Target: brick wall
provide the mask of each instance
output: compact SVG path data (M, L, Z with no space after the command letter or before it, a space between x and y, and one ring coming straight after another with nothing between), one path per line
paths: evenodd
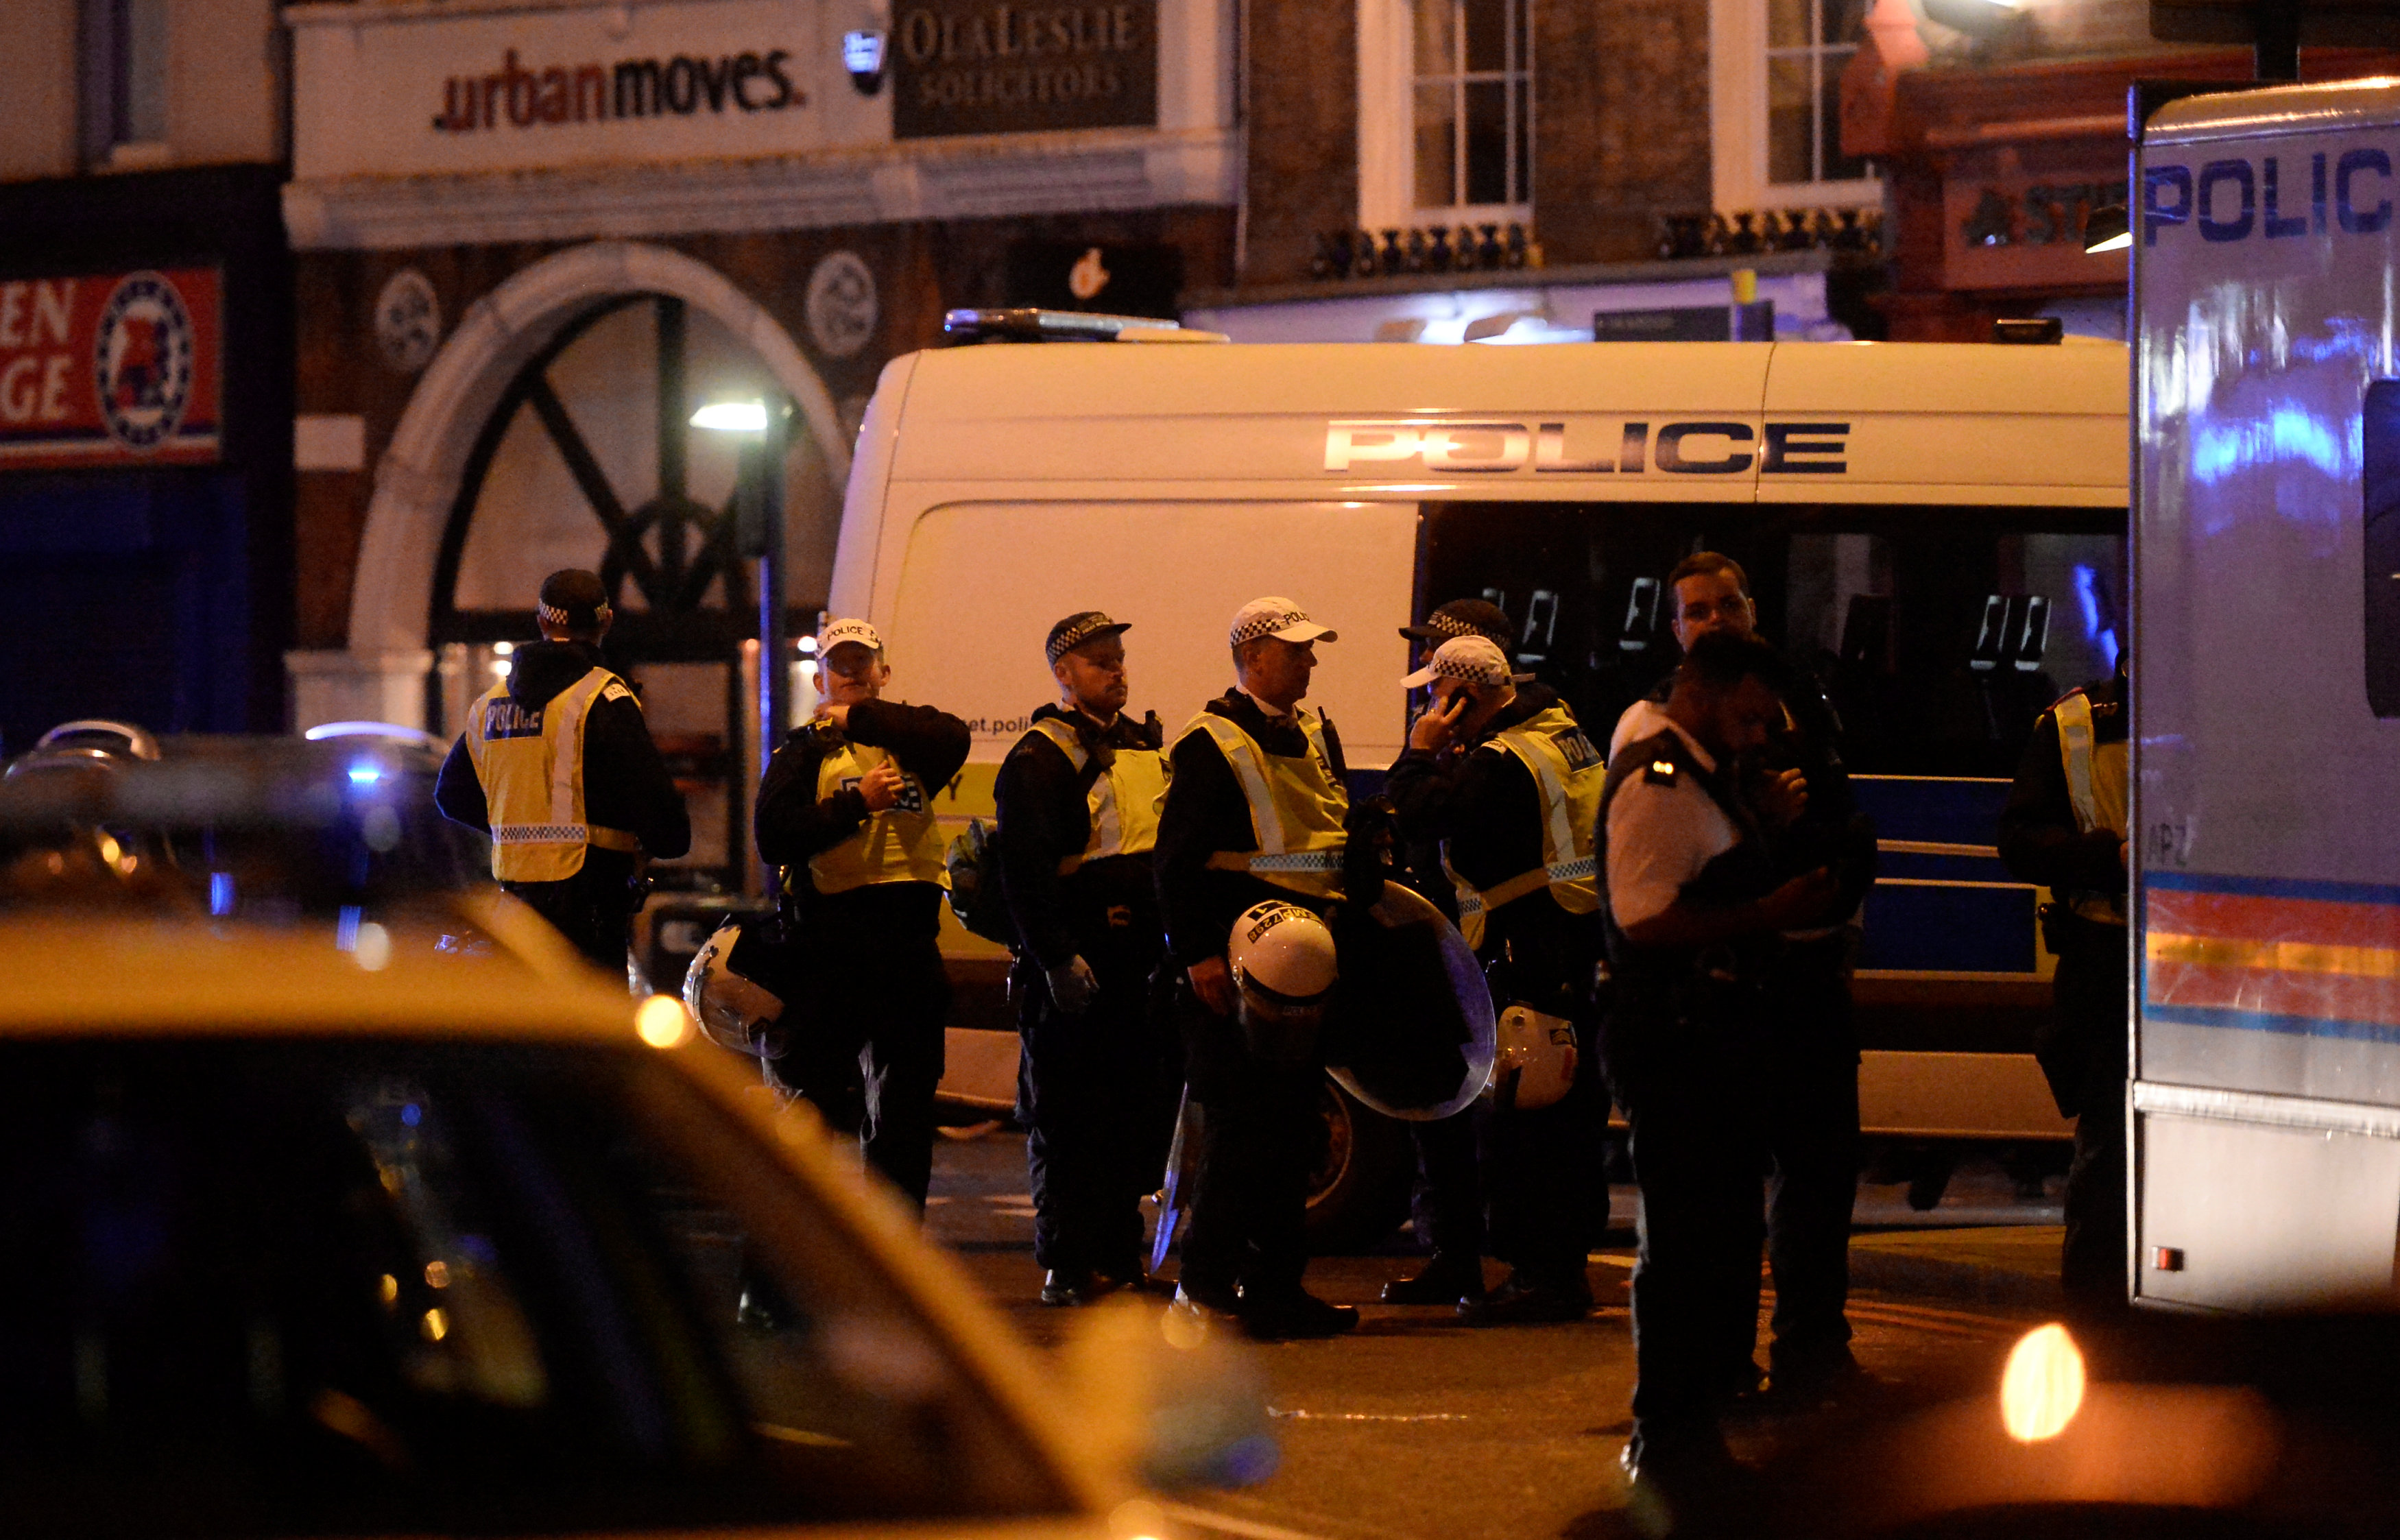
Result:
M1358 210L1357 56L1355 7L1347 0L1253 0L1248 20L1247 71L1247 256L1237 279L1246 285L1304 281L1318 233L1355 225Z
M1643 260L1654 256L1658 214L1708 209L1711 199L1708 60L1708 0L1535 0L1534 209L1536 232L1549 264Z

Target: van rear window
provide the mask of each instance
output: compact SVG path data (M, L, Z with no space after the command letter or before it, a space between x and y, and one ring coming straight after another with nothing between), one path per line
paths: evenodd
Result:
M2366 691L2372 710L2380 718L2400 717L2400 380L2372 380L2366 388L2363 415L2363 507L2364 600Z

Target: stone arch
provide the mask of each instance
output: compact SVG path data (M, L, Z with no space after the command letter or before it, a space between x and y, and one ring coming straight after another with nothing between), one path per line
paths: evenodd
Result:
M677 252L642 242L601 241L569 248L518 273L470 307L416 386L375 474L353 587L346 675L379 676L377 695L395 705L410 688L392 674L409 674L421 692L435 568L443 534L475 437L519 370L565 325L600 298L643 293L670 294L714 318L751 348L792 399L820 448L838 499L847 480L851 451L831 397L811 364L778 321L716 270Z

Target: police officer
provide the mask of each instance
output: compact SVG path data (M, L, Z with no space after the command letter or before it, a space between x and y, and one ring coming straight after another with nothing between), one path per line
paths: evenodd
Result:
M1755 799L1792 811L1767 828L1783 876L1826 866L1841 890L1834 921L1790 934L1766 961L1766 992L1778 1027L1764 1046L1769 1059L1764 1111L1771 1170L1767 1202L1768 1258L1776 1292L1769 1355L1772 1397L1784 1405L1805 1405L1837 1391L1859 1375L1847 1318L1848 1251L1860 1163L1857 1044L1849 982L1854 934L1850 924L1872 880L1875 848L1872 829L1859 814L1839 748L1839 722L1814 679L1795 669L1784 677L1781 718L1747 768ZM1719 552L1702 552L1686 557L1669 573L1673 635L1686 651L1706 634L1755 636L1756 607L1741 566ZM1627 709L1612 737L1612 759L1628 743L1661 731L1670 678L1654 696Z
M1384 1304L1452 1304L1484 1295L1481 1260L1487 1241L1476 1142L1475 1114L1471 1109L1445 1119L1413 1122L1408 1125L1418 1161L1419 1187L1415 1227L1420 1239L1430 1244L1432 1256L1418 1273L1385 1285L1380 1297ZM1422 668L1443 643L1463 636L1480 636L1509 655L1515 634L1507 613L1485 599L1451 600L1433 610L1422 624L1399 628L1399 634L1411 643L1411 668ZM1400 829L1407 882L1456 922L1455 896L1441 865L1439 838L1411 837L1404 816Z
M763 861L781 869L781 896L797 955L794 975L809 982L782 1057L769 1062L775 1077L824 1107L839 1107L857 1073L864 1073L866 1102L863 1141L866 1159L922 1209L930 1177L934 1097L944 1066L944 1022L950 994L937 947L938 913L948 881L932 798L958 774L969 752L969 731L962 720L933 708L881 700L893 674L879 632L862 620L834 620L816 637L823 699L811 722L791 732L770 760L758 795L755 831Z
M1499 1010L1520 1002L1575 1025L1576 1070L1566 1097L1539 1110L1495 1105L1480 1115L1483 1179L1500 1254L1512 1264L1511 1275L1496 1293L1460 1292L1460 1315L1473 1326L1580 1320L1592 1306L1585 1260L1605 1224L1605 1096L1592 1049L1591 983L1602 947L1593 834L1604 773L1602 757L1555 692L1514 673L1500 647L1481 634L1447 640L1402 686L1433 691L1388 779L1404 838L1439 841L1466 935L1486 965Z
M1784 717L1779 692L1789 672L1779 655L1757 638L1719 632L1693 639L1664 706L1662 730L1633 741L1611 762L1601 813L1607 948L1614 975L1603 1043L1608 1077L1630 1119L1632 1160L1643 1204L1632 1305L1637 1360L1633 1436L1623 1456L1638 1492L1674 1512L1709 1498L1731 1465L1717 1417L1749 1365L1758 1278L1766 1034L1772 1030L1762 987L1781 931L1823 922L1835 899L1833 880L1823 869L1781 880L1757 810L1736 778L1740 756L1759 750Z
M2070 1300L2088 1310L2121 1309L2127 1297L2125 1219L2127 1031L2127 658L2120 654L2114 675L2070 691L2039 718L2001 819L1998 842L2002 858L2018 879L2050 888L2055 900L2042 911L2046 940L2058 960L2053 980L2053 1019L2037 1039L2036 1054L2062 1114L2077 1121L2066 1188L2062 1281Z
M1187 1092L1201 1111L1199 1151L1176 1308L1182 1312L1234 1318L1259 1339L1334 1335L1355 1327L1358 1313L1317 1300L1304 1290L1306 1184L1321 1065L1254 1052L1236 1015L1235 984L1225 954L1234 920L1256 904L1278 900L1322 915L1341 897L1348 800L1340 742L1330 724L1299 704L1309 688L1316 642L1337 638L1289 599L1268 596L1241 606L1229 634L1237 686L1211 702L1175 739L1154 861L1170 962L1182 973L1171 999L1185 1046Z
M1153 1024L1147 984L1164 950L1151 857L1166 776L1161 728L1154 714L1137 723L1123 713L1128 693L1123 623L1092 610L1061 619L1048 633L1044 652L1059 689L1059 703L1043 705L1000 768L995 784L1000 864L1007 908L1019 941L1014 983L1022 1041L1019 1101L1029 1131L1028 1156L1043 1304L1077 1305L1143 1279L1141 1197L1159 1186L1180 1084L1169 1024Z
M514 649L507 680L479 698L438 776L434 800L444 817L491 834L493 875L507 890L543 915L585 957L620 977L627 974L629 920L639 905L638 870L643 857L674 858L690 849L688 810L649 735L637 697L607 665L598 647L613 619L605 586L593 572L564 568L542 580L537 606L541 640Z

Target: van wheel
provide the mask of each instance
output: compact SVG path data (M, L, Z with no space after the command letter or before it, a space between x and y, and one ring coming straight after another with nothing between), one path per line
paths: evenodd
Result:
M1313 1255L1352 1252L1370 1247L1391 1233L1408 1217L1414 1173L1414 1150L1405 1125L1363 1105L1329 1078L1320 1081L1318 1105L1320 1134L1310 1173L1307 1201L1307 1236Z

